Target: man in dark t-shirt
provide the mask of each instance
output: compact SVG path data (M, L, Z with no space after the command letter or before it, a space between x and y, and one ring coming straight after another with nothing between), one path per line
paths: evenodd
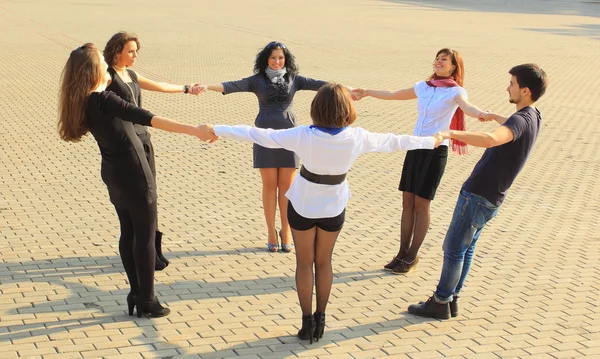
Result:
M544 94L547 86L547 77L544 71L535 64L523 64L512 68L509 72L511 76L510 84L507 89L510 102L515 104L517 112L507 118L489 112L480 114L480 120L485 121L495 120L501 125L492 132L480 132L450 131L443 133L444 137L462 141L470 145L487 148L471 174L462 186L454 213L443 244L444 259L441 277L434 295L428 301L409 306L408 312L420 316L447 319L458 315L458 307L457 300L472 262L475 245L485 224L495 216L510 187L525 164L534 145L541 125L541 114L534 106L536 101Z

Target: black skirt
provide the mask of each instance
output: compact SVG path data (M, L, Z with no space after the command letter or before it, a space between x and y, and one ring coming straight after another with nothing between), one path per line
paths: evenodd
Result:
M439 185L447 163L448 151L448 146L441 146L432 150L412 150L407 152L405 159L399 186L399 190L405 192L409 192L426 199L433 200L437 189Z

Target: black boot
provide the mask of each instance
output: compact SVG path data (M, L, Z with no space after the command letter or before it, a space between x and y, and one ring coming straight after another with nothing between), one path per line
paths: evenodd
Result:
M315 321L313 315L308 315L302 316L302 327L299 331L298 333L298 337L303 340L305 340L309 339L311 345L313 342L313 337L315 329Z
M432 295L426 302L417 304L410 305L408 308L408 312L417 316L433 318L440 319L450 319L450 308L449 303L439 304Z
M453 296L453 301L448 305L450 305L450 309L451 317L457 317L459 313L458 304L457 305L458 296L456 295Z
M143 302L139 295L136 297L137 317L140 318L144 315L155 318L162 317L166 316L170 314L170 309L162 306L157 298L151 301Z
M157 271L161 271L165 269L170 263L164 256L162 253L162 237L163 233L159 231L156 231L155 238L156 258L155 270Z
M325 323L325 313L319 312L315 312L313 316L314 318L315 323L314 338L317 343L321 337L322 338L324 333Z

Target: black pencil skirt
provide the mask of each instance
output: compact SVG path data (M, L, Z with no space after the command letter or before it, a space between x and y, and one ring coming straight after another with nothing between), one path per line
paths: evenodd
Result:
M448 150L448 146L441 146L432 150L421 149L408 151L405 158L402 174L399 186L400 191L412 193L418 196L426 199L433 200L437 189L444 173L447 162Z

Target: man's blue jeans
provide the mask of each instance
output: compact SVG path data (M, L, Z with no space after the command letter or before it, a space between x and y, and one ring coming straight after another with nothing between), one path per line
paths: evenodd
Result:
M497 214L499 208L484 198L480 196L461 190L453 215L453 217L445 238L443 246L444 252L444 259L441 277L435 293L436 302L445 303L453 300L453 296L458 294L462 288L471 265L476 243L484 226L490 220Z

